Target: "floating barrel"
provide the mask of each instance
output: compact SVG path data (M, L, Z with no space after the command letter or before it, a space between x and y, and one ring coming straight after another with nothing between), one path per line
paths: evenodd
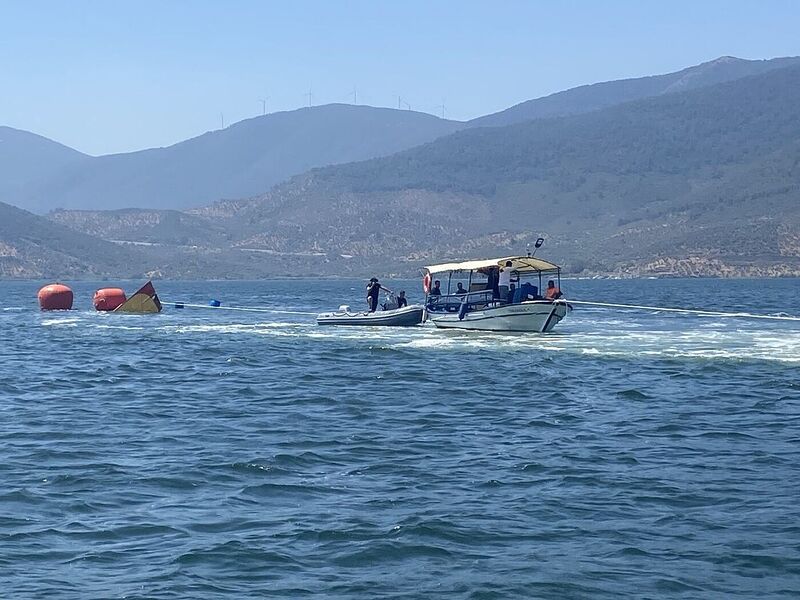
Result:
M97 311L113 311L126 301L126 296L124 291L119 288L104 288L96 291L93 297L93 302L94 306Z
M58 283L45 286L38 291L38 299L41 310L71 310L73 303L73 292L68 286Z

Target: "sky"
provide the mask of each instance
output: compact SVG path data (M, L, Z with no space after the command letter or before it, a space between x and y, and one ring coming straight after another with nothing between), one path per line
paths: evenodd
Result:
M577 85L670 72L725 55L754 59L800 55L800 2L793 0L696 0L512 1L428 0L314 1L222 0L109 2L97 0L48 1L0 0L0 124L34 132L95 156L168 145L260 114L334 102L394 107L400 106L463 121Z

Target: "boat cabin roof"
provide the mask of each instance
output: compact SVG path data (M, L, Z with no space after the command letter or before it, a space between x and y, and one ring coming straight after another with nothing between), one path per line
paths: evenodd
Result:
M560 267L543 259L526 256L499 258L439 264L425 267L428 273L432 274L446 272L472 271L492 267L501 267L505 266L506 262L511 261L512 265L512 269L520 273L531 273L558 272Z

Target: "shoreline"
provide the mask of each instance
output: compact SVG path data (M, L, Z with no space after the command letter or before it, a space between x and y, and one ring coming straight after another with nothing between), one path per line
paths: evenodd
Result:
M421 278L421 275L417 276L393 274L369 273L362 275L290 275L255 278L210 278L206 279L171 277L149 277L144 274L140 277L133 278L129 276L117 278L107 276L101 277L0 277L0 284L29 282L36 283L62 281L84 282L133 283L149 280L155 282L216 283L246 283L251 282L312 280L331 281L354 281L367 280L373 276L386 280L414 281ZM656 275L623 276L611 274L581 275L561 275L561 281L569 281L605 280L614 281L678 280L725 280L800 279L800 273L784 275Z

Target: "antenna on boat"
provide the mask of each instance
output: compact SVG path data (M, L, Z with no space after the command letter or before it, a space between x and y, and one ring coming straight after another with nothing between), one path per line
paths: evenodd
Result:
M542 246L544 242L544 238L540 237L538 237L534 245L534 249L533 253L530 252L529 245L527 255L529 257L533 257L538 249Z

